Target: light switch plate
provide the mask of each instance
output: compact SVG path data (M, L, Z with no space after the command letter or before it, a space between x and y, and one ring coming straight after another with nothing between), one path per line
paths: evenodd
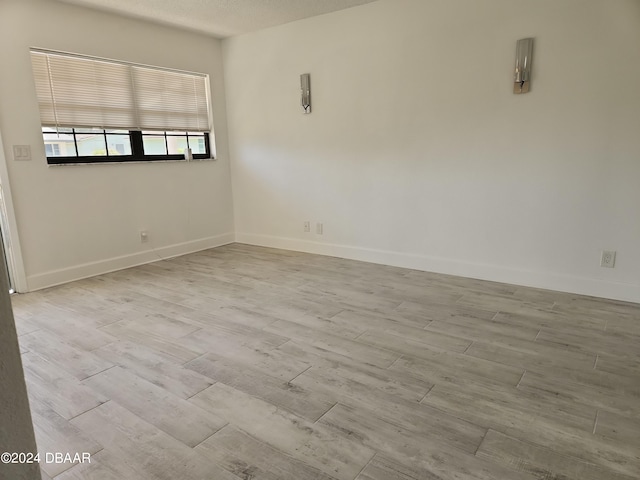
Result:
M13 145L14 161L30 161L32 157L31 156L31 150L29 145Z

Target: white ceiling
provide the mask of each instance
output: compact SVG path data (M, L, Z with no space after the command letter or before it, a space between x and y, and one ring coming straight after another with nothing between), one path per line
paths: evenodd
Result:
M225 37L253 31L372 2L377 0L59 0L65 2L117 13L198 31L218 37Z

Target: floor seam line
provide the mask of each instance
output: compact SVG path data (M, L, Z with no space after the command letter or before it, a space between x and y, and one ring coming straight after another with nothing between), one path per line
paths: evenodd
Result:
M424 400L426 398L436 385L437 384L433 384L427 391L418 403L422 404L422 403Z
M290 384L296 379L300 376L305 373L313 367L315 365L311 365L305 369L301 372L295 376L290 380L285 383Z
M369 465L377 455L379 453L375 452L374 453L373 455L368 461L362 468L354 478L354 480L356 480Z
M316 420L312 423L316 424L326 415L334 408L339 404L339 402L335 402L335 404L333 405Z

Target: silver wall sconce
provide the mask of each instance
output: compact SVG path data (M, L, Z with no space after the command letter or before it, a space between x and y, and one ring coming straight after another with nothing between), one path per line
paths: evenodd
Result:
M311 114L311 103L310 80L310 73L300 75L301 85L301 104L304 110L304 114Z
M526 38L517 41L514 81L514 94L528 93L530 89L531 69L534 38Z

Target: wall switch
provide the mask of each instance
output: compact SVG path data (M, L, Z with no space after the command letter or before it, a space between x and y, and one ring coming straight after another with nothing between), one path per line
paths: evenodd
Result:
M147 243L148 241L148 232L143 230L144 231L140 231L140 239L141 243Z
M616 252L614 251L602 251L601 258L601 267L612 268L614 268L615 264Z
M323 224L321 223L317 223L316 226L316 234L321 235L323 234Z
M309 233L311 231L310 228L310 221L305 221L304 224L304 231L305 233Z
M31 150L29 145L13 145L14 161L30 161L32 157L31 156Z

